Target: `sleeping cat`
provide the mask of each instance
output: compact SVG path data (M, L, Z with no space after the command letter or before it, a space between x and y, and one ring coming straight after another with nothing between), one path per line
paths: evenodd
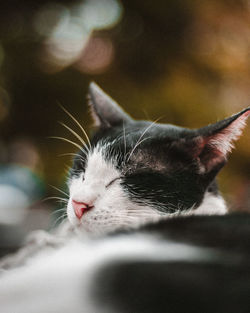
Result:
M67 207L68 219L72 227L84 236L69 236L55 246L38 251L21 266L5 272L0 276L0 306L3 313L128 313L163 313L189 312L238 313L249 312L250 304L250 256L249 236L250 232L250 217L246 215L226 215L226 206L218 191L215 179L217 174L224 165L233 143L239 136L250 113L249 108L224 120L200 129L192 130L171 125L132 120L111 98L92 82L89 94L91 110L97 130L88 145L75 133L82 143L74 160L68 182L70 194Z
M89 94L90 107L97 131L88 145L84 143L74 160L68 183L70 196L67 207L68 220L77 228L92 233L103 233L117 229L139 225L146 222L182 214L223 214L227 211L225 203L219 193L215 180L216 175L225 164L228 153L232 150L233 143L240 135L249 114L249 108L231 117L200 129L187 129L167 124L145 121L136 121L123 111L120 106L98 87L95 83L91 83Z

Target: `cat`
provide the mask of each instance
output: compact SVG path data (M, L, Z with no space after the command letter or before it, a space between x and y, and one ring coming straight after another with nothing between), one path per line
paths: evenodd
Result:
M90 233L104 233L125 227L135 226L151 221L182 214L225 214L227 210L225 202L219 193L216 181L216 176L226 162L228 154L233 146L233 142L239 138L249 113L249 108L220 122L198 129L188 129L167 124L145 121L137 121L133 119L95 83L90 83L89 100L92 117L95 122L96 131L91 141L88 139L88 145L84 143L74 160L68 182L70 196L68 201L67 210L68 219L75 228Z
M79 313L128 313L224 312L248 313L250 306L250 279L249 254L250 216L226 214L227 210L225 203L218 190L216 176L225 163L234 141L238 139L250 112L249 108L224 120L199 129L192 130L171 125L145 121L135 121L95 84L91 82L89 94L91 112L95 123L96 131L88 144L84 143L74 160L68 179L69 195L67 209L68 221L72 227L67 229L63 242L46 249L42 248L18 267L3 272L0 278L0 308L5 313ZM52 242L49 236L45 241Z

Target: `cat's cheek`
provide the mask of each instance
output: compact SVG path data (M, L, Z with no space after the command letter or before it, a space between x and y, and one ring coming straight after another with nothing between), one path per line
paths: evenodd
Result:
M70 222L73 226L75 226L79 225L79 221L76 216L71 203L71 201L70 199L67 205L67 216Z

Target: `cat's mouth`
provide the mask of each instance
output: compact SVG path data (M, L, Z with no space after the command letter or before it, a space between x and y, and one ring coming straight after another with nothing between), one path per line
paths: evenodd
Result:
M94 207L94 205L91 205L83 202L79 202L73 199L72 201L72 205L76 216L79 220L81 219L84 213L85 213Z

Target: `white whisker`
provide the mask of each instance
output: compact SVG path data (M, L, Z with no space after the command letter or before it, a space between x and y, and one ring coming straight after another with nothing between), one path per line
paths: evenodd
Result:
M64 153L59 155L60 157L65 156L69 156L78 157L81 161L85 162L85 159L83 157L76 153Z
M64 212L67 210L64 208L56 210L50 214L51 216L59 213L60 212Z
M67 217L67 214L62 214L64 215L59 216L55 221L52 226L53 229L57 224L62 222L64 219L65 218Z
M59 123L71 132L82 144L87 150L89 153L89 149L84 140L73 130L68 126L62 122L59 122Z
M87 152L83 150L83 148L78 144L66 138L62 137L54 136L53 136L49 137L49 138L61 140L66 142L70 143L76 147L81 151L87 156Z
M129 161L136 148L142 143L145 139L143 140L141 140L146 133L148 130L149 132L149 129L159 121L162 117L161 117L157 119L150 124L143 132L137 141L128 158L128 162ZM151 138L149 137L147 138L146 139L147 139Z
M55 200L61 200L59 201L63 202L67 203L69 201L67 199L59 197L51 196L52 197L48 197L42 200L42 201Z
M76 123L83 133L86 138L89 145L89 148L92 149L91 143L89 138L86 132L82 126L76 118L67 110L59 103L60 106L65 113Z
M127 148L126 143L126 137L125 130L124 121L123 123L123 131L124 145L124 160L125 160L127 152L126 153Z
M68 194L59 188L52 185L48 185L51 187L60 192L68 197L69 197L69 194Z

